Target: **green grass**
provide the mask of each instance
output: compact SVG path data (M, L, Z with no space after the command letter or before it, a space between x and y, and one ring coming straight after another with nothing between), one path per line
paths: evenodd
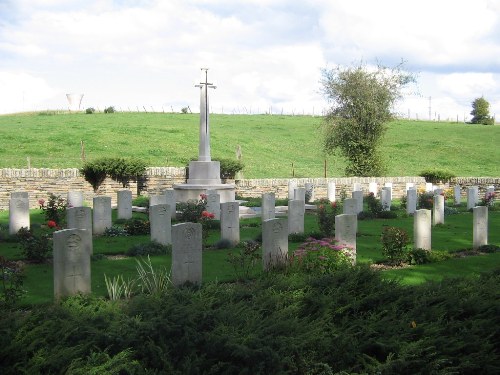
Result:
M199 118L197 114L129 113L108 114L61 114L50 116L31 114L5 115L0 117L0 137L2 141L0 152L0 168L22 168L27 166L27 156L33 168L61 168L78 167L82 166L80 143L83 139L87 159L122 156L142 158L151 166L183 166L192 158L197 158ZM322 177L324 173L324 160L327 159L327 177L343 177L345 162L338 156L325 156L321 148L321 139L318 129L322 122L322 117L265 115L215 115L211 115L211 145L213 158L234 158L237 145L242 147L245 178L283 178L292 176L292 162L296 177ZM457 123L396 120L388 124L388 129L381 145L384 160L387 166L387 176L401 176L418 175L422 170L436 168L449 170L458 176L500 176L500 165L496 162L500 156L500 126L481 126Z
M500 253L469 257L462 259L452 259L440 262L384 272L385 277L396 278L403 284L415 285L429 281L440 281L447 277L473 276L483 271L491 270L500 266ZM383 260L380 236L384 226L395 226L403 228L408 231L410 238L413 238L413 217L404 217L403 211L399 211L400 218L391 219L362 220L358 222L359 230L357 242L357 259L359 264L369 264ZM472 248L472 213L462 212L458 214L446 216L446 224L433 227L432 236L432 250L451 252ZM22 301L26 304L49 302L53 299L52 264L27 265L25 285L27 293ZM121 259L106 259L92 261L92 292L97 295L106 295L104 273L109 277L121 275L126 279L136 277L136 257ZM238 249L222 249L220 250L205 250L203 254L203 282L216 281L224 282L234 280L235 275L231 265L227 261L228 253L238 251ZM133 244L149 242L149 235L123 237L94 237L93 242L94 254L116 255L125 253ZM260 219L241 219L241 241L254 239L260 234L261 228L252 225L260 223ZM500 211L489 211L489 244L500 244L500 231L494 229L500 227ZM22 259L18 245L10 242L0 242L0 255L13 260ZM152 263L156 266L162 265L170 269L171 263L171 255L151 256ZM305 217L306 232L313 232L318 230L315 214L308 213ZM45 220L41 210L31 210L31 222L36 226ZM4 211L0 213L0 225L6 229L8 223L8 213ZM219 232L213 229L208 240L209 245L216 243L219 238ZM289 251L292 252L301 244L297 242L289 242ZM261 265L258 261L253 274L260 272ZM137 213L137 218L146 215Z

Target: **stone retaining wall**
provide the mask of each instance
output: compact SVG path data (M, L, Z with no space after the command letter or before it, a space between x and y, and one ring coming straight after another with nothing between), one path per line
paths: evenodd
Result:
M7 210L11 191L28 191L30 196L30 208L38 207L38 198L46 199L51 192L65 198L68 191L72 190L84 192L84 200L90 205L95 194L90 184L86 182L77 169L0 169L0 210ZM335 182L337 197L344 190L347 196L351 195L353 183L361 183L363 191L367 192L369 183L376 182L380 188L387 182L393 182L393 197L397 199L405 193L406 183L414 183L417 188L425 188L425 180L421 177L391 177L369 178L353 177L349 178L303 178L295 179L298 186L304 186L307 182L315 185L315 198L322 198L327 196L327 182ZM266 192L274 192L277 198L288 198L288 183L290 179L283 178L281 179L256 179L230 180L226 182L236 184L236 194L240 196L257 197ZM170 167L152 167L146 169L147 180L142 189L142 195L154 194L171 187L175 184L185 183L186 177L186 168ZM494 185L497 192L500 188L500 178L478 177L459 177L454 179L448 184L440 184L439 187L446 188L459 183L462 187L462 196L465 197L467 186L479 186L481 195L487 186ZM121 185L107 178L96 194L111 196L113 204L116 204L117 191L123 189ZM131 183L129 189L133 192L133 197L137 197L137 183Z

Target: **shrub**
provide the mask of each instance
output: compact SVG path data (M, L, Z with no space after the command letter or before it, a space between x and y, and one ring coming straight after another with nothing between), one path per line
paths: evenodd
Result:
M434 193L432 192L425 192L418 195L418 200L417 204L419 209L432 209L434 200Z
M378 218L385 219L394 219L398 217L396 212L394 211L383 211L379 213Z
M307 273L324 274L332 273L342 268L352 265L354 260L352 250L344 246L337 245L335 238L324 238L320 240L309 238L305 243L301 244L293 254L291 261L292 267Z
M290 233L288 236L289 243L290 242L305 242L307 238L311 237L310 236L309 234L303 233Z
M86 108L85 113L88 114L93 114L95 111L96 110L92 107L88 107L90 108Z
M94 192L97 192L100 186L104 181L106 179L107 175L106 161L103 159L99 159L91 162L86 162L80 170L80 172L84 177L85 180L90 183L93 188Z
M241 243L240 250L236 252L228 253L227 262L231 264L235 273L236 278L239 280L247 280L250 276L251 271L259 260L260 258L259 250L260 248L260 242L248 240Z
M0 308L11 307L16 303L25 292L23 289L24 271L20 263L8 260L2 256L0 256L0 276L1 280L0 285Z
M380 217L378 216L383 212L383 208L381 203L379 199L376 198L373 192L370 192L367 197L367 199L366 199L369 212L373 214L375 218L376 217Z
M480 252L485 253L492 253L500 251L500 246L495 245L491 244L486 244L488 245L483 245L477 248L479 249L476 249Z
M457 177L451 172L446 170L431 169L427 170L424 170L418 175L425 178L426 182L436 183L441 181L444 182L448 181L452 178Z
M420 248L416 248L418 249L411 249L407 254L407 260L409 264L413 264L418 265L428 263L429 263L433 260L431 260L430 251Z
M113 158L111 159L107 159L106 166L106 172L109 177L115 181L121 183L124 188L130 185L130 181L137 181L140 177L144 175L146 171L146 163L140 159L134 158L127 159L123 158Z
M51 250L51 247L49 241L49 236L44 234L44 235L35 236L29 229L25 228L21 228L17 234L19 240L19 244L21 248L21 252L25 259L34 263L40 263L44 261L48 256Z
M159 243L155 241L149 241L151 242L136 244L130 247L127 252L127 256L137 256L158 255L166 255L171 253L171 245L164 245Z
M335 227L335 216L340 213L340 205L336 202L331 202L327 199L320 199L317 205L317 216L318 226L320 231L323 235L323 237L329 237L334 235Z
M478 206L486 206L490 207L494 206L495 198L495 192L487 192L480 202L478 202Z
M128 234L133 235L140 235L149 234L150 232L150 222L146 220L136 219L138 218L132 218L134 219L127 220L124 225L124 229Z
M39 199L38 201L40 209L44 210L44 215L47 222L52 221L56 223L56 225L62 226L62 223L65 221L67 204L61 196L50 193L47 203L44 199Z
M150 198L146 196L139 195L132 201L132 205L138 207L149 207L149 202Z
M223 238L224 239L220 239L212 246L216 249L228 249L233 247L233 245L231 241Z
M228 159L221 159L219 160L220 164L220 177L223 179L234 179L236 174L241 171L244 167L244 166L242 162L238 160Z
M387 257L392 264L399 264L405 259L404 255L406 248L409 243L409 238L408 234L404 229L396 227L384 227L381 237L382 247L382 251L383 255Z
M206 211L207 202L207 198L206 194L201 194L199 200L190 200L187 202L180 202L177 206L178 212L179 210L178 218L180 222L191 222L195 223L199 222L202 216L202 212Z
M110 106L104 109L104 113L108 114L109 113L113 113L115 112L115 108L112 106Z
M113 237L128 236L129 234L125 229L119 226L114 225L111 227L106 228L103 234L103 236L109 237Z

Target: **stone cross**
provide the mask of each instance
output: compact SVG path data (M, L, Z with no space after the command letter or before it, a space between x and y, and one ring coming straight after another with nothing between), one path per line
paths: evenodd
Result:
M199 154L198 161L211 161L210 138L209 113L208 88L216 88L216 86L208 82L208 68L200 68L205 74L205 81L195 86L200 88L200 127L199 150Z

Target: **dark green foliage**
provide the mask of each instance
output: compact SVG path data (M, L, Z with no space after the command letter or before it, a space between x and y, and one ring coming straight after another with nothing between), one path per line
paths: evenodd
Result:
M115 108L113 106L109 106L111 107L108 107L104 109L104 113L108 114L109 113L115 113Z
M420 173L419 176L424 177L426 181L431 183L446 182L455 177L457 177L451 172L446 170L430 169L429 170L425 170Z
M383 219L395 219L399 216L397 216L397 212L393 211L383 211L378 214L378 218Z
M413 264L417 265L422 264L429 263L432 261L431 256L431 252L427 250L419 248L415 249L412 249L408 251L407 256L407 260L409 264Z
M202 218L202 212L206 211L207 201L207 196L202 193L199 200L191 200L187 202L181 202L177 205L177 209L179 212L177 217L180 222L190 222L195 223L199 222Z
M484 97L480 97L475 99L472 103L472 110L470 114L473 116L470 123L474 124L494 125L494 118L489 116L489 108L490 104Z
M383 255L387 257L392 264L400 264L405 258L405 254L406 248L409 243L409 238L408 234L404 229L396 227L384 227L381 237L382 249Z
M129 234L123 227L115 225L114 225L111 227L106 228L102 236L111 237L128 236Z
M426 192L418 195L417 205L419 209L432 209L433 205L434 193L432 192Z
M290 233L288 236L289 243L290 242L301 243L305 242L305 241L310 235L306 233Z
M44 199L38 199L39 206L44 212L45 219L48 221L54 221L57 225L62 226L63 222L65 221L67 204L65 200L61 196L50 193L47 203Z
M88 107L90 108L86 108L85 113L88 114L93 114L95 111L96 110L92 107Z
M24 293L23 286L24 274L22 266L17 262L8 260L2 256L0 256L0 309L13 307Z
M320 231L323 235L323 237L331 237L334 235L335 227L335 216L339 214L342 210L341 205L336 202L331 202L327 199L320 199L317 205L317 216L318 226Z
M132 218L134 219L127 220L124 225L124 229L128 234L133 235L140 235L149 234L150 232L150 222L146 220L136 219L138 218Z
M489 244L487 245L483 245L479 247L478 248L477 250L484 253L492 253L500 251L500 246L498 246L493 244Z
M134 158L127 159L123 158L101 158L90 162L86 162L79 172L84 176L85 180L91 184L96 192L107 177L108 177L122 184L123 187L127 187L130 181L136 181L144 177L146 169L146 164L144 161Z
M233 247L233 245L231 241L227 239L222 238L215 242L215 243L213 246L213 248L218 249L228 249Z
M7 311L0 315L0 370L1 374L98 373L151 374L306 374L332 373L405 374L496 374L500 372L499 295L500 270L469 279L453 279L411 287L403 287L396 282L382 279L381 274L362 267L320 276L270 274L249 283L207 283L201 288L176 288L160 298L142 295L134 297L129 301L116 302L81 296L66 299L60 304L37 306L25 311Z
M374 193L370 192L372 193L369 193L366 200L367 204L368 210L374 217L379 217L379 215L383 212L383 208L381 203L380 200L375 197Z
M133 199L132 204L133 206L142 207L149 207L149 197L140 195Z
M324 126L324 148L327 153L332 153L337 150L348 160L345 172L347 176L380 176L384 170L379 150L380 143L385 130L384 124L391 120L394 116L391 111L396 101L401 98L401 91L405 86L414 81L414 77L402 70L402 64L390 69L379 64L376 69L371 70L365 65L361 63L356 66L346 67L338 66L332 70L323 70L323 91L325 95L333 104L326 118Z
M101 184L103 183L107 176L107 170L106 159L96 159L98 160L86 162L80 170L80 172L84 177L85 180L90 183L93 188L94 192L97 192Z
M26 228L22 228L18 231L17 236L23 257L27 260L34 263L41 263L45 261L49 255L51 251L52 244L49 242L49 238L47 234L36 235L30 230Z
M223 179L234 179L236 174L241 171L244 167L243 163L242 162L238 160L228 159L217 159L220 163L220 177Z
M236 252L228 253L227 262L229 262L233 268L235 274L236 280L248 280L252 271L257 263L260 257L259 249L261 247L259 242L249 240L251 241L245 241L240 244Z
M133 256L137 256L158 255L163 255L171 253L171 245L163 245L155 241L151 241L151 242L136 244L129 248L126 255Z

